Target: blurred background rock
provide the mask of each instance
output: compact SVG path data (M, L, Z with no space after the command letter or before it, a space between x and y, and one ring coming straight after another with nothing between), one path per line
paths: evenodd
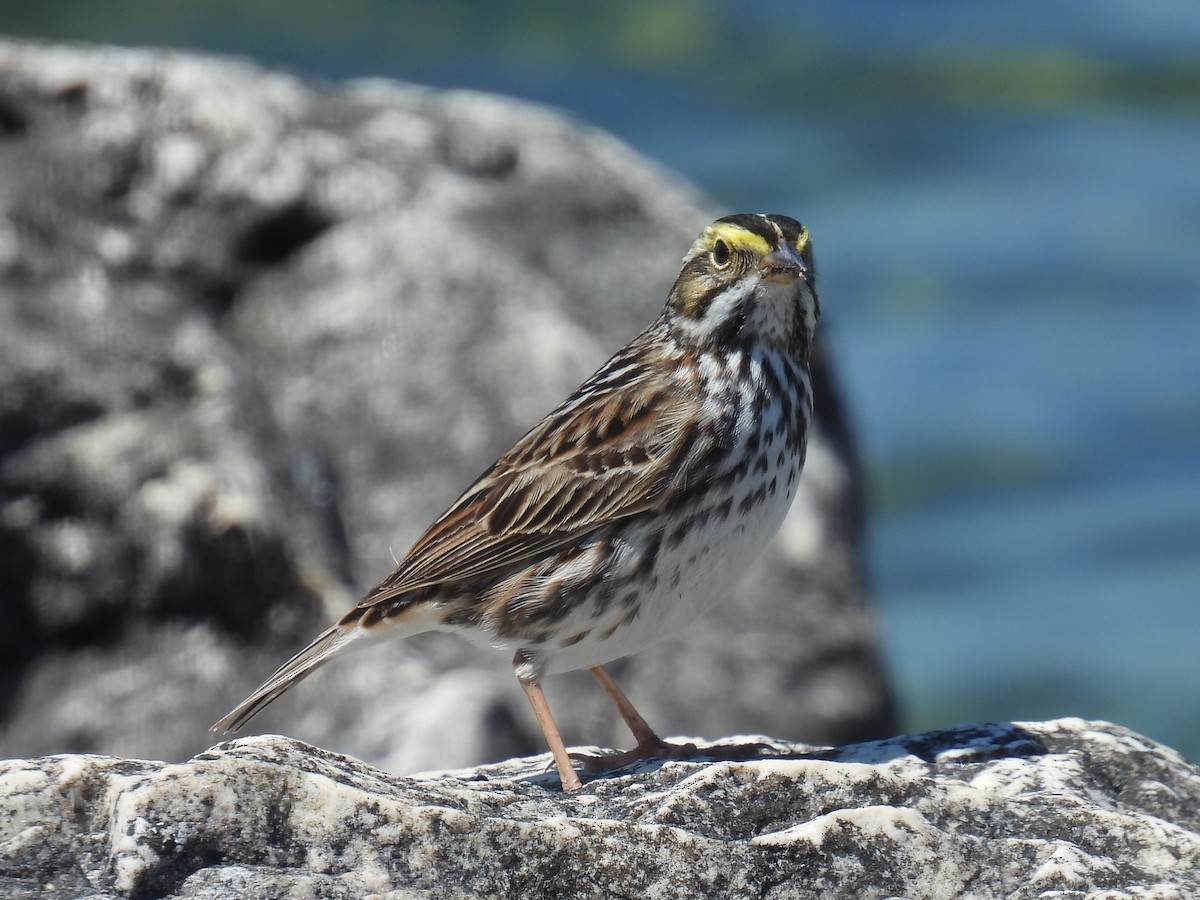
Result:
M1188 0L989 4L789 3L680 2L564 4L230 3L167 7L79 0L0 9L0 34L45 39L174 46L249 56L264 64L331 81L374 76L505 93L567 109L691 180L711 201L673 194L642 220L658 234L686 210L772 209L796 214L812 228L819 255L828 337L862 443L871 518L867 565L907 731L967 720L1029 719L1071 714L1114 720L1198 757L1200 586L1200 255L1195 250L1200 224L1200 11ZM287 305L289 284L254 281L255 267L328 227L317 204L230 226L261 316ZM532 397L518 409L481 401L457 411L454 454L479 469L547 405ZM329 559L325 571L361 587L382 572L432 510L412 521L397 493L353 498L353 507L381 517L371 561ZM171 360L192 353L219 418L222 385L249 382L278 403L270 359L249 373L180 325ZM325 587L279 576L269 541L252 552L265 597L300 597L273 614L272 635L302 630L285 611L314 608ZM333 484L315 451L306 474L248 473L241 483L280 517L289 515L283 483ZM278 438L253 415L249 448L202 447L208 417L193 422L199 457L226 472ZM610 314L579 312L566 339L600 357L622 339ZM603 229L543 268L555 277L530 288L550 295L593 245L622 258L617 229ZM323 518L304 495L291 524L325 547L346 523ZM511 164L504 153L450 141L465 148L456 164L485 175ZM268 209L306 176L302 171L255 184L257 209ZM180 496L205 497L204 465L149 508L179 510ZM279 660L247 643L238 677L248 684ZM564 380L591 367L569 353L532 362ZM513 433L494 447L468 431L479 418L494 415ZM24 653L16 607L5 597L5 652ZM145 651L199 658L196 633L182 629L177 652L156 639ZM218 277L196 293L224 316L228 288ZM100 162L93 171L95 196L129 176ZM255 316L238 308L227 325L234 337L258 334ZM486 361L458 377L481 385L506 364ZM164 172L189 165L187 147L164 151ZM45 551L72 557L69 527ZM84 396L62 415L68 425L92 408ZM172 382L172 366L148 366L146 380ZM366 229L346 252L387 239ZM339 105L329 103L321 127L337 131ZM352 170L328 195L343 196L357 183ZM201 558L226 564L237 555L217 547ZM267 349L302 371L285 346ZM140 696L133 671L124 676L131 699ZM86 278L63 296L88 297ZM414 345L439 340L432 324ZM430 484L446 498L461 484ZM205 283L203 263L185 274ZM666 245L695 229L688 221ZM382 208L407 196L375 198ZM80 99L67 88L62 108Z

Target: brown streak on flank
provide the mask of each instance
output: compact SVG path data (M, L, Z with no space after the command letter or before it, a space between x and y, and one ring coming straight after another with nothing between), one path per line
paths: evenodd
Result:
M620 620L610 627L600 633L600 640L608 640L619 630L632 624L637 617L640 611L640 604L628 610Z
M490 617L494 620L496 633L504 637L512 637L521 633L520 624L529 618L530 612L529 607L520 596L520 591L529 578L529 572L524 572L502 582L485 597L486 606L491 613Z
M562 598L562 593L566 583L563 578L557 578L544 584L542 591L542 595L539 601L539 606L547 611L554 608L556 604L559 604Z
M483 621L482 609L477 605L464 605L448 611L443 615L441 620L442 624L448 627L456 627L469 628L478 627Z
M586 639L591 634L591 629L587 629L560 640L560 647L564 648L576 645Z

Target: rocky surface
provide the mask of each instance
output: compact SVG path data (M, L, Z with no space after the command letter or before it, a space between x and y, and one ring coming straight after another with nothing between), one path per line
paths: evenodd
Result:
M658 311L686 246L717 210L610 138L551 111L489 96L376 82L321 87L244 63L172 53L0 43L0 756L77 752L183 760L207 746L205 727L384 574L416 534L482 469ZM763 730L793 739L840 742L894 733L894 715L859 574L859 478L839 404L824 366L817 375L820 423L794 514L752 579L698 630L618 667L622 682L660 731L717 734ZM401 772L537 752L541 739L504 660L446 637L378 648L325 669L254 722ZM568 739L619 745L627 737L590 680L566 676L547 685ZM824 297L829 319L837 320L838 297Z
M631 897L1182 898L1200 895L1200 771L1166 748L1108 723L1061 720L1042 723L974 726L830 750L770 741L757 758L656 762L590 779L577 794L563 796L547 755L467 770L402 778L289 739L267 735L219 745L181 765L90 756L62 756L0 763L0 889L13 898L32 895L157 898L308 897Z

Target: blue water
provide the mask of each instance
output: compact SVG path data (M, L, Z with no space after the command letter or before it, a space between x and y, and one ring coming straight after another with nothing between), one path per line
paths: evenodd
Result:
M794 213L813 229L827 324L861 437L873 496L870 568L889 658L910 728L1063 715L1102 717L1128 725L1200 759L1200 371L1200 7L1194 0L1066 0L1052 5L1032 2L742 2L553 4L262 3L248 12L230 1L176 19L134 3L113 3L113 16L71 17L82 7L52 0L19 21L0 10L0 30L124 43L166 43L241 54L325 79L373 75L503 92L569 109L687 177L726 208Z

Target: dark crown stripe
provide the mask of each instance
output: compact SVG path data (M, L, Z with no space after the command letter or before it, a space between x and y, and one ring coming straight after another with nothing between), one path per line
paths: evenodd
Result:
M794 245L803 231L801 223L791 217L775 214L743 214L732 215L719 219L717 223L726 223L740 227L763 238L773 247L778 246L780 234L787 241Z
M772 246L777 246L779 235L775 227L766 216L755 214L735 214L718 220L718 223L731 224L744 229L763 238Z

